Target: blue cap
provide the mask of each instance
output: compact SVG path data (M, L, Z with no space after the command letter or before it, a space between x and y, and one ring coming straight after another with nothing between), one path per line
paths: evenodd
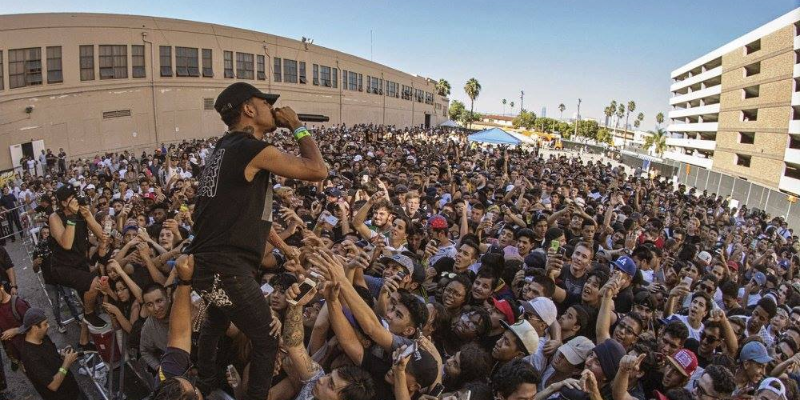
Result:
M622 271L628 275L632 277L636 274L637 268L635 261L631 258L627 256L622 256L616 259L613 263L614 268Z
M768 355L767 349L762 343L755 341L746 344L742 349L740 356L740 361L753 361L760 364L765 364L770 362L774 359Z
M762 287L766 285L767 279L765 274L759 271L753 275L753 279L757 282L758 286Z

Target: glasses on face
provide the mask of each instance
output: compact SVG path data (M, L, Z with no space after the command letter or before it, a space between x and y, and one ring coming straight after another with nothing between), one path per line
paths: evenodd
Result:
M708 343L712 343L716 342L720 340L721 339L712 335L708 335L704 332L702 332L700 336L701 336L701 340Z
M450 288L446 288L444 292L446 294L451 295L457 297L461 297L465 296L465 293L460 292L456 289Z
M708 399L723 400L727 400L730 398L723 396L716 396L708 394L705 388L702 387L699 383L699 379L693 381L693 388L698 399Z
M442 272L440 275L440 277L451 279L454 279L457 275L456 273L450 272Z
M624 334L629 335L634 335L636 334L635 329L623 322L619 322L617 326L620 330L621 329Z
M704 284L699 284L697 287L698 289L703 291L709 294L713 294L714 290L714 289L712 286Z

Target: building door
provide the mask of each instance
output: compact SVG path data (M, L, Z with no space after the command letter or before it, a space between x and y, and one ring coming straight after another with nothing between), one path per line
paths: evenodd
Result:
M429 129L431 124L431 114L427 114L427 113L425 114L424 127L425 129Z
M35 141L18 144L10 146L10 152L12 164L14 168L20 167L20 160L24 157L29 158L31 157L36 158L45 148L43 139Z

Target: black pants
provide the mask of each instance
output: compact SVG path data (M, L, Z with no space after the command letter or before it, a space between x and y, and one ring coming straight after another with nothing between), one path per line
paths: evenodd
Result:
M204 273L201 267L196 271L193 281L193 286L209 305L206 319L200 331L197 354L199 375L198 386L204 393L209 393L219 387L220 371L217 370L216 356L220 338L224 335L231 322L251 340L252 346L250 370L247 398L253 400L263 400L267 398L271 383L276 355L278 348L278 339L270 335L270 325L272 318L270 307L255 279L245 276L219 275L218 286L214 287L215 279L213 273Z

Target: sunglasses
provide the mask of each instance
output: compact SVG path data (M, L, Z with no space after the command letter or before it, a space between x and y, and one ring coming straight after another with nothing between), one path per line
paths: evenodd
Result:
M714 336L708 335L704 334L706 333L701 333L701 340L705 342L712 343L720 340L720 338Z

